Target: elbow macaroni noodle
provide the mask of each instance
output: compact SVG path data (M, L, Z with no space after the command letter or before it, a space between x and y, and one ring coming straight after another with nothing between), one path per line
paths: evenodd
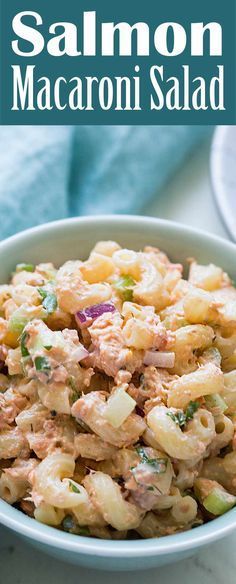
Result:
M228 275L214 264L200 265L195 260L191 262L187 281L182 276L182 266L171 262L159 249L146 246L143 251L124 249L114 241L101 241L96 244L87 260L68 261L57 270L52 264L18 264L10 283L0 286L0 359L4 367L0 375L0 497L40 522L74 534L115 540L132 537L158 537L189 529L209 520L209 509L204 509L204 498L214 489L236 501L236 291ZM211 518L219 512L212 505Z

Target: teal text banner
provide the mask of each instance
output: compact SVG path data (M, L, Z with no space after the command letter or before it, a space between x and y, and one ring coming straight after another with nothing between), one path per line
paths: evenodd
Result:
M184 124L195 125L236 124L236 0L199 0L195 2L183 0L168 0L164 2L149 0L120 0L116 3L101 0L0 0L0 123L6 125L119 125L132 124L137 125Z

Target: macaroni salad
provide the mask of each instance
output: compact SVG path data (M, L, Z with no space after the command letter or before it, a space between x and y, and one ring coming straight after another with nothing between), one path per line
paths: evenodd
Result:
M146 247L140 252L121 248L115 241L98 242L86 261L68 261L57 270L51 263L17 265L10 283L0 287L0 497L40 522L74 534L110 539L142 538L159 537L193 528L226 512L236 504L236 289L226 273L214 264L202 265L190 258L188 279L183 279L183 265L173 263L158 248Z

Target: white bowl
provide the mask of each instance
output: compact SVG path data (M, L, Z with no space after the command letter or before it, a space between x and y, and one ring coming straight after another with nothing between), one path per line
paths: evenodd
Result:
M0 283L6 282L17 263L28 262L33 263L51 261L58 265L69 259L85 258L97 240L111 239L116 240L124 246L136 249L142 248L145 244L156 245L168 253L173 261L184 263L186 257L195 257L201 262L206 263L212 261L221 266L235 279L236 275L236 245L218 237L171 222L152 218L130 216L101 216L65 220L40 226L18 234L0 243ZM74 535L60 531L37 522L3 501L0 501L0 522L16 532L28 542L54 556L69 562L93 568L117 570L147 569L176 561L191 556L200 548L229 534L236 526L236 509L232 510L215 520L186 532L164 537L144 540L114 541L101 540Z

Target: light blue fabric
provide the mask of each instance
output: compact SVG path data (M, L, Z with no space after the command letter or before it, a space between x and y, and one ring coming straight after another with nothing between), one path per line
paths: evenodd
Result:
M161 188L170 175L178 168L192 149L198 145L209 132L209 127L181 126L102 126L63 127L45 126L7 127L1 126L0 134L0 239L28 227L64 217L88 214L115 213L140 213L154 196L161 196Z

